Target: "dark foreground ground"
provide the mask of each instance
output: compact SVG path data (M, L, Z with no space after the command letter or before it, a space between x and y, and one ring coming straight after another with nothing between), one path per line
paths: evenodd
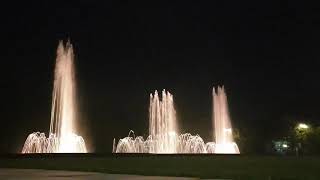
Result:
M31 154L27 155L7 154L5 155L0 155L0 168L19 168L63 170L101 172L105 173L124 174L155 175L160 176L178 176L189 177L210 178L239 179L247 180L254 179L276 180L279 179L294 180L298 179L307 180L320 180L320 157L296 157L262 156L225 155L159 155L137 154Z
M114 174L110 174L94 172L87 172L71 171L53 170L31 169L22 169L4 168L0 168L0 179L3 180L201 180L197 178L174 177L162 176L148 176L134 175Z

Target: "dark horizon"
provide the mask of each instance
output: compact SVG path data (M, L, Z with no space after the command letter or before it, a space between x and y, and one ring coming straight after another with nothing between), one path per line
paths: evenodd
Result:
M294 1L286 2L240 2L236 1L230 4L222 2L201 3L189 2L178 3L142 4L127 1L89 2L48 3L41 2L23 2L18 6L14 6L13 2L5 2L6 8L1 32L5 36L1 56L3 66L2 75L0 149L0 153L20 151L27 135L35 131L48 133L50 122L51 98L56 50L59 40L70 40L74 47L76 68L77 97L81 130L79 134L87 139L89 146L94 146L96 152L111 152L113 139L127 136L130 129L145 137L148 132L148 114L149 94L164 89L170 91L174 96L180 131L199 135L207 141L211 141L212 131L211 117L212 99L211 91L214 86L224 85L228 96L230 113L233 127L242 131L249 138L257 136L253 143L258 143L255 152L264 152L264 143L281 136L286 132L293 122L307 122L316 125L320 124L320 112L318 108L320 86L317 80L320 76L319 67L319 54L320 26L316 10L312 5Z

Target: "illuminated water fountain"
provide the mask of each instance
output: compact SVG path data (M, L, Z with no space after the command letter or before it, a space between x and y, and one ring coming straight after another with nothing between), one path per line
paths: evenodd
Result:
M170 93L163 90L162 93L162 99L160 99L157 90L154 94L150 94L149 115L149 136L145 141L142 136L134 137L133 131L130 131L128 137L119 140L119 142L116 148L114 148L115 152L124 152L147 153L177 153L178 145L177 129L176 118L176 114L173 101L173 97Z
M205 143L199 135L192 135L188 133L178 135L176 118L176 114L173 101L173 97L170 93L163 90L162 95L162 99L161 101L156 90L154 95L150 94L149 117L149 135L146 140L141 136L136 137L133 131L130 131L128 136L122 139L116 144L114 139L113 146L113 153L157 153L155 154L163 153L205 153L228 154L240 154L237 144L233 140L231 124L228 110L226 94L223 87L218 87L217 93L213 88L213 114L212 119L216 143L212 142Z
M225 154L238 154L240 153L237 145L233 140L232 132L232 128L229 114L227 101L227 97L225 92L224 87L219 87L218 85L217 93L213 87L213 121L215 136L215 148L214 153Z
M76 134L76 116L75 87L74 60L73 48L69 41L64 47L63 42L60 42L57 49L57 54L55 70L53 94L52 95L52 102L51 119L50 126L49 137L46 137L44 133L36 132L29 135L26 140L21 153L83 153L87 152L84 139Z
M150 151L152 153L176 153L177 149L177 144L176 133L177 135L176 113L173 101L173 97L170 93L163 90L162 93L162 100L159 99L158 93L159 92L155 91L154 95L150 94L149 117L149 133L151 139L154 143Z
M184 134L178 135L178 132L176 118L176 110L175 112L173 97L170 93L163 90L162 93L162 99L160 100L157 90L154 95L150 94L149 117L149 135L146 140L141 136L135 137L134 132L130 131L128 136L122 139L121 138L116 146L114 140L113 152L118 153L154 153L158 154L165 153L213 153L214 147L214 143L210 142L205 144L203 140L199 135L192 135L188 133Z

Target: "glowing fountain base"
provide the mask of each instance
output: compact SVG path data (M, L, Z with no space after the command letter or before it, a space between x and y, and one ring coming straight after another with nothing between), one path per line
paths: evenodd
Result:
M87 151L85 144L85 143L82 137L72 133L70 133L66 135L59 138L54 134L50 134L48 138L45 135L45 133L35 132L31 134L30 134L26 140L23 148L22 153L86 153Z
M202 138L198 135L193 135L189 133L178 135L174 133L169 134L169 136L165 135L153 137L150 135L145 139L141 136L135 137L134 133L131 129L128 136L119 140L116 146L114 141L113 153L140 153L163 154L208 154L240 154L239 148L235 142L221 144L217 144L213 142L209 142L205 143Z
M217 154L240 154L240 153L239 149L236 143L233 142L231 143L215 144L214 153Z
M134 137L134 131L130 131L128 136L124 138L120 139L117 145L115 143L115 139L114 142L113 153L140 153L163 154L187 154L192 153L190 154L215 153L215 143L211 142L205 143L202 138L198 135L193 135L189 133L178 135L175 133L171 133L167 135L166 134L153 137L153 136L149 135L146 140L141 136Z

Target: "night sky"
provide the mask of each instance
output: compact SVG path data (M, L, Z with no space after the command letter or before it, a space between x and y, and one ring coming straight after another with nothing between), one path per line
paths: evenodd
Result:
M134 1L104 1L104 3L92 1L79 1L57 2L34 1L16 2L10 1L2 5L1 16L1 81L0 152L20 152L27 134L37 131L48 132L50 123L51 97L53 86L53 72L58 41L70 39L74 46L76 61L77 97L79 112L79 122L82 126L80 134L86 138L90 149L99 152L111 152L113 138L125 137L131 128L136 134L146 136L148 132L148 112L149 94L155 90L167 89L174 95L180 131L201 135L206 141L211 139L212 134L211 115L211 92L213 86L224 85L227 92L233 127L247 132L245 136L255 136L261 139L259 147L264 147L263 142L276 137L288 127L289 121L306 121L320 124L320 87L319 83L320 71L320 16L316 13L317 7L302 1L218 1L204 4L197 1L185 1L178 3L141 3Z

